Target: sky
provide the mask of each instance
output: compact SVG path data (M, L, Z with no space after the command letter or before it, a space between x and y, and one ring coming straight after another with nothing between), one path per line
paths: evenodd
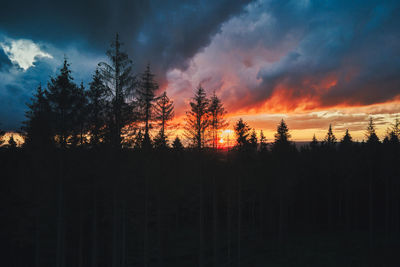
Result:
M281 118L286 120L294 140L310 140L314 134L320 139L324 138L330 123L339 140L347 128L355 139L361 141L364 137L366 125L370 117L374 118L381 139L394 119L400 116L400 1L377 1L369 0L357 1L268 0L240 1L225 0L145 1L116 0L62 1L37 1L24 0L10 2L0 12L0 128L7 130L19 130L27 105L38 84L46 85L49 78L56 75L65 56L70 60L74 82L88 84L98 62L106 60L105 52L114 36L118 32L130 57L134 63L134 73L142 73L146 64L150 63L160 85L160 93L165 90L175 103L176 122L182 121L193 93L200 83L208 94L216 93L222 100L228 112L227 116L232 126L241 117L258 131L262 129L270 141Z

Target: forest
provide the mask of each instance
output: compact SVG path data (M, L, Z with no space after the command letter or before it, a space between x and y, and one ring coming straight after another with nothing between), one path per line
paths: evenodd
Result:
M141 75L133 75L132 63L116 36L107 52L108 62L99 62L88 88L75 84L66 57L57 77L51 77L46 87L40 84L27 108L26 117L21 129L25 142L19 147L12 135L0 148L1 183L0 192L0 244L3 266L22 267L54 267L201 266L400 266L400 191L400 120L388 126L387 134L382 141L378 138L372 116L365 131L365 142L354 142L348 129L343 137L337 138L330 125L324 140L314 139L308 144L299 148L291 139L290 130L284 120L278 123L274 141L268 143L262 131L259 135L242 118L233 124L235 140L228 149L218 149L220 131L228 127L224 105L215 93L208 97L201 85L197 88L186 113L182 136L172 135L179 125L174 125L174 104L165 91L158 95L159 88L149 64Z

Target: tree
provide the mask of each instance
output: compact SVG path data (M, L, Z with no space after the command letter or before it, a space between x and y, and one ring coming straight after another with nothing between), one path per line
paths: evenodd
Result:
M80 86L80 87L76 88L76 91L74 95L75 99L74 101L75 103L75 121L72 139L72 143L74 146L78 145L82 145L87 142L85 134L87 129L87 124L88 102L87 95L85 89L82 82Z
M291 141L289 140L291 136L289 132L289 130L286 124L283 119L282 119L280 123L277 127L277 132L275 135L275 140L273 145L273 149L276 150L276 149L285 148L289 147L291 145Z
M260 145L260 151L263 152L267 151L268 147L267 140L262 130L260 132L260 137L259 141Z
M6 146L10 149L15 149L17 147L17 143L16 143L12 134L11 134L8 140L8 145Z
M210 118L210 128L212 139L212 147L216 149L218 141L219 140L218 136L218 132L222 129L228 126L228 124L225 119L224 117L226 113L226 111L220 99L216 96L215 91L214 92L212 96L211 96L209 108Z
M110 107L108 111L108 121L107 126L108 130L107 137L113 148L121 148L122 136L121 137L122 128L136 119L133 112L133 101L128 101L133 99L134 92L134 88L136 80L132 73L132 61L129 59L127 54L121 51L121 43L119 40L119 36L117 33L115 39L106 53L110 63L104 62L99 63L99 68L102 79L109 95Z
M5 132L4 131L0 129L0 147L2 145L4 141L3 142L3 137L5 134Z
M319 143L314 133L311 143L310 141L310 148L313 150L317 148L319 144Z
M170 100L167 95L165 91L157 100L154 111L155 111L155 119L160 123L158 123L160 128L159 132L156 138L155 139L155 146L158 147L167 147L168 143L168 135L167 137L166 132L168 125L168 121L169 121L173 118L174 114L174 106L173 101Z
M334 134L333 133L331 124L330 123L328 131L323 143L324 145L330 148L334 148L336 144L337 140Z
M182 151L184 147L183 146L183 145L178 136L177 136L173 142L172 146L175 151Z
M106 115L106 111L108 107L107 96L107 89L103 84L101 75L99 69L96 70L89 85L89 89L87 93L88 103L88 116L87 120L90 139L90 144L93 148L97 146L102 142L104 142L105 137Z
M22 130L25 132L25 139L24 146L34 149L43 149L52 146L54 142L53 135L53 130L50 124L51 114L51 109L47 98L45 92L40 85L39 85L30 103L27 104L28 110L24 113L27 120L23 122Z
M352 136L350 134L348 129L346 129L345 134L342 139L340 143L341 143L342 146L348 146L352 144L353 143Z
M59 75L55 78L51 78L51 80L48 84L48 89L44 92L49 103L51 114L51 124L58 143L62 149L66 147L70 137L74 132L74 128L76 124L76 112L77 98L76 96L78 89L71 76L71 71L69 67L70 65L65 57L65 59Z
M253 129L249 140L249 144L251 148L253 151L257 151L258 145L258 140L257 135L255 130Z
M367 139L367 144L370 145L375 145L379 143L380 142L378 137L376 134L375 125L373 121L372 116L369 120L369 125L368 123L367 129L365 134Z
M154 109L153 111L154 104L155 100L156 102L155 92L158 88L158 84L154 80L154 75L150 69L150 65L148 64L145 71L141 76L139 83L139 87L137 91L137 95L140 120L144 123L144 140L143 138L144 146L150 146L151 142L149 131L151 127L151 123L154 119Z
M249 125L240 118L234 127L235 132L236 136L236 140L237 142L236 147L239 149L243 149L249 145L249 135L250 129Z
M195 93L195 95L190 103L190 111L186 112L186 117L185 134L191 141L193 146L200 150L200 149L204 147L205 139L205 130L209 127L210 123L208 108L209 106L209 101L206 96L205 90L199 85Z

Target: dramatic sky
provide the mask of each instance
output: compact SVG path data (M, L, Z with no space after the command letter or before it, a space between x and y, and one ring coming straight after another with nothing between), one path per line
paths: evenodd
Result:
M362 140L368 117L374 117L381 138L385 134L385 130L400 113L400 1L359 1L265 0L253 1L213 0L157 1L105 0L37 1L23 0L8 2L0 11L0 127L9 130L19 129L24 113L26 104L39 83L46 85L50 76L54 76L61 65L64 55L69 59L76 82L87 84L98 62L105 60L105 51L116 32L120 33L126 50L135 64L135 72L140 73L149 61L157 75L161 91L165 89L175 102L177 121L181 119L188 107L188 101L200 82L209 94L214 91L223 101L228 111L228 117L232 123L241 117L257 130L264 130L268 139L272 139L277 124L282 117L286 120L295 140L310 140L313 134L322 140L330 123L338 137L348 128L357 140Z

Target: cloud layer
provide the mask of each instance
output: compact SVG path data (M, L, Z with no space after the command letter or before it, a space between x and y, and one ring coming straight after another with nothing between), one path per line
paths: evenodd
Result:
M257 109L261 112L288 112L310 110L333 107L339 105L362 105L386 102L393 99L400 94L400 34L399 1L255 1L246 7L243 13L232 18L223 24L219 33L214 36L210 44L193 57L187 70L172 69L168 74L169 89L180 96L187 97L192 89L200 82L210 91L215 90L226 102L230 111Z

